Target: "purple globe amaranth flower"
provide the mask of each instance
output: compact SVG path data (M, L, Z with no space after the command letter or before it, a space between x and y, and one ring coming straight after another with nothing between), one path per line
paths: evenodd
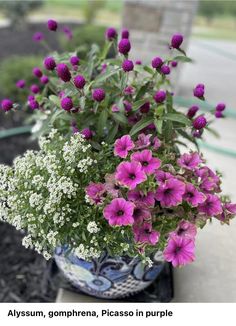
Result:
M34 110L38 109L39 108L39 104L38 101L34 100L36 99L32 99L30 100L29 100L28 104L31 109Z
M59 63L56 68L58 77L63 81L65 82L69 82L71 78L71 74L67 65L63 63Z
M173 207L178 205L182 203L184 192L185 194L185 184L181 181L175 178L171 178L162 183L161 182L159 186L157 189L155 198L159 201L162 207Z
M197 117L193 120L192 126L193 124L194 129L199 130L203 129L207 124L207 120L204 115L201 115Z
M191 118L189 119L193 118L198 111L199 109L199 107L195 105L194 105L190 107L187 113L188 118Z
M160 57L156 57L152 59L152 67L156 69L161 67L163 63L163 61Z
M130 41L127 39L121 39L118 45L118 51L122 54L126 55L130 51L131 47Z
M144 150L140 152L136 152L131 155L131 161L134 161L138 162L142 165L142 169L147 175L152 174L160 167L161 163L160 159L157 158L152 156L152 152L150 150L144 149Z
M43 84L47 84L49 81L49 80L48 76L44 75L40 78L40 82Z
M39 77L37 78L41 78L43 74L40 68L38 67L34 67L32 71L34 76Z
M203 129L199 130L194 130L192 133L193 137L197 138L201 138L201 137L203 133Z
M26 83L25 80L18 80L16 83L16 87L18 88L22 88L21 89L25 87Z
M86 83L86 82L85 78L81 75L77 75L74 79L74 85L79 89L83 89Z
M134 235L135 242L147 244L154 245L158 242L160 235L160 233L159 232L152 229L152 224L147 222L145 222L140 226L136 225L133 227Z
M142 61L140 60L136 60L135 63L137 65L142 65Z
M155 99L156 103L163 103L165 101L166 97L166 92L164 90L160 90L156 92L154 96L154 101Z
M118 165L115 176L116 180L121 184L129 188L130 189L134 189L139 184L143 182L147 179L146 175L142 169L142 165L138 162L132 161L134 162L123 162Z
M123 61L122 66L123 70L126 72L132 71L134 69L134 65L132 61L127 59Z
M123 39L129 39L129 30L125 28L122 30L121 37Z
M115 225L121 226L124 225L132 225L134 222L133 215L134 207L135 207L133 203L127 201L123 198L116 198L112 200L110 204L105 207L103 211L103 214L106 220L108 220L109 224L114 226Z
M62 109L67 110L65 111L70 111L73 107L73 102L71 98L69 97L65 97L61 99L61 105Z
M79 57L75 56L73 56L70 58L70 62L73 66L77 66L78 65L80 61Z
M171 64L172 67L174 68L178 66L178 62L176 61L172 61Z
M35 32L37 33L34 33L33 37L33 41L38 42L42 41L44 38L44 37L43 33L39 32Z
M124 94L126 95L130 95L134 94L135 90L134 87L130 86L127 86L124 90Z
M150 110L150 102L147 102L143 104L139 109L141 113L148 113Z
M117 37L117 32L115 28L111 27L110 27L108 28L107 29L105 35L108 40L111 41Z
M216 111L224 111L226 107L227 106L223 103L218 103L216 107Z
M204 97L205 89L203 84L199 84L194 88L193 93L193 95L198 98L202 98Z
M172 37L171 42L171 46L174 48L179 49L181 44L182 44L183 40L183 35L181 34L174 34Z
M222 213L222 207L221 202L218 196L210 194L205 195L207 196L206 200L203 203L198 206L198 211L205 214L209 217L212 217Z
M87 128L84 128L81 132L82 136L83 135L86 140L88 140L92 138L93 136L93 131L92 133L91 129Z
M1 109L6 112L11 110L13 107L13 102L9 99L3 99L1 103Z
M123 103L125 111L127 112L131 112L132 110L132 105L129 101L125 100Z
M30 89L32 93L37 94L40 92L40 89L38 85L34 84L32 85L31 85Z
M134 148L134 144L130 136L129 135L125 135L115 141L114 148L114 155L122 158L126 158L128 154L128 152Z
M57 21L53 20L54 19L49 19L47 23L48 29L51 31L56 31L58 27L58 25Z
M198 153L196 152L195 152L188 154L189 153L182 154L178 160L177 161L178 165L182 168L189 170L193 170L197 168L202 161Z
M71 40L73 37L72 31L71 30L68 26L64 26L63 29L63 31L68 39Z
M206 197L203 193L199 191L190 183L189 183L187 184L186 185L185 192L183 198L184 200L188 202L191 206L196 207L200 204L201 204L205 201Z
M92 93L92 96L94 100L98 102L102 102L105 98L105 91L102 89L100 88L96 88L98 89L94 89Z
M162 65L161 70L161 72L165 75L171 74L170 73L170 67L167 65Z
M216 109L215 113L215 117L218 118L223 118L224 116L222 112L223 111L217 111Z
M107 64L105 63L104 62L101 66L101 73L105 73L105 72L107 68Z
M47 70L51 70L51 71L55 69L56 65L56 63L53 57L48 57L44 59L44 66Z

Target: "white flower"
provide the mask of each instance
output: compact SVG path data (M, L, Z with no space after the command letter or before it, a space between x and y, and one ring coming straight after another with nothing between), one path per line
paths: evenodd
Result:
M91 233L95 233L99 232L100 229L98 227L95 221L92 221L88 223L87 228L88 232Z

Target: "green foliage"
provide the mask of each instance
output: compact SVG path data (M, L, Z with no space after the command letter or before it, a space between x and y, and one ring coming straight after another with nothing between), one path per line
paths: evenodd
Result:
M236 2L234 1L227 1L207 0L202 0L200 1L199 10L199 14L205 17L209 20L210 20L217 16L224 15L236 15Z
M92 24L94 21L99 11L100 10L105 7L106 1L104 0L98 0L100 1L94 0L87 0L84 4L84 6L82 7L85 18L86 24Z

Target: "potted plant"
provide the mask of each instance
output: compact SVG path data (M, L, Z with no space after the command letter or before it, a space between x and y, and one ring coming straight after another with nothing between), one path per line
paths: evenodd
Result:
M177 61L190 61L180 47L183 41L182 35L176 34L171 40L172 57L165 60L155 56L150 65L143 65L139 60L135 63L127 57L131 48L128 30L122 30L122 36L117 45L118 33L113 27L106 31L106 45L102 51L93 45L86 61L79 60L75 53L52 54L44 60L44 68L49 73L44 78L45 86L31 86L31 94L28 99L28 104L34 112L33 117L37 123L34 130L39 137L39 151L28 151L22 156L16 158L12 167L1 165L0 202L1 219L27 232L22 242L24 246L34 248L47 259L54 256L58 265L73 284L85 292L98 297L117 298L139 291L151 283L161 271L164 261L171 262L174 267L185 265L195 260L195 240L197 229L205 226L213 219L218 219L222 224L230 222L236 212L236 205L231 203L229 199L221 194L221 176L208 167L198 147L197 139L210 130L210 123L204 114L197 114L199 107L193 106L187 112L175 107L168 77ZM193 89L194 96L204 101L204 85L200 84ZM2 102L2 109L6 111L19 109L8 98ZM222 117L225 105L219 102L214 113L217 118ZM116 58L106 59L106 55L111 47L118 49ZM185 144L185 140L196 146L194 150ZM39 77L42 83L42 73ZM187 147L184 153L183 146Z

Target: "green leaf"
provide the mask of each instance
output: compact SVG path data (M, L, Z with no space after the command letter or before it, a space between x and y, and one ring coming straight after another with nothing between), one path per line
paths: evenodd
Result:
M147 102L149 98L146 98L139 100L135 102L134 103L132 106L132 111L134 111L134 112L138 110L143 104Z
M118 123L114 126L112 126L111 130L109 132L107 138L106 136L106 141L108 144L113 142L114 139L118 131L119 125L119 123Z
M207 126L205 129L206 129L213 135L217 138L220 138L220 134L215 130Z
M113 69L104 73L100 74L94 81L94 84L99 84L104 81L116 74L122 69L120 68L116 69Z
M102 136L104 132L104 128L105 128L108 115L108 114L107 110L103 109L99 116L97 127L98 135Z
M189 126L191 125L191 121L183 114L179 113L168 113L162 117L164 121L165 120L173 121L183 123L185 125Z
M146 65L142 68L145 70L145 71L152 75L153 75L155 71L150 67Z
M141 130L146 127L150 124L153 123L153 117L144 117L134 125L131 130L130 133L131 136L135 135L137 133Z
M199 147L196 140L193 136L189 135L188 133L181 129L177 130L177 132L184 138L188 140L194 144L198 150L199 152Z
M106 58L108 53L111 47L112 43L113 42L106 42L104 46L101 54L100 59L102 61Z
M190 58L186 56L177 56L173 58L172 61L187 62L192 62L194 61Z
M137 93L135 100L139 100L140 99L144 96L147 91L150 84L150 82L148 82L142 86Z
M49 99L50 101L58 107L60 107L60 99L57 97L59 96L51 95L50 94Z
M122 124L127 124L128 122L126 117L121 113L117 112L113 112L112 114L112 118L116 121Z
M154 121L155 126L159 134L163 134L162 133L163 120L159 120L155 118Z

